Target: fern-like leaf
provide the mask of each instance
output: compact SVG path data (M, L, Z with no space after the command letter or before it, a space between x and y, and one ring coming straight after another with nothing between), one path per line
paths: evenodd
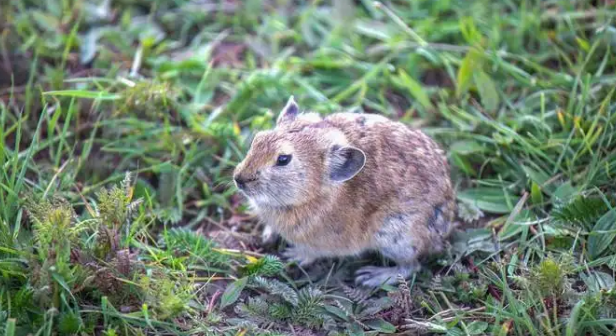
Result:
M298 306L298 294L289 286L275 279L269 279L257 276L252 279L254 287L260 287L266 290L271 294L280 296L287 302L294 306Z
M298 301L297 305L293 311L292 319L296 322L309 326L321 325L323 316L323 301L324 297L322 292L316 288L308 287L303 287L298 294Z
M257 326L262 326L268 324L272 322L268 315L269 309L269 305L263 297L259 296L260 297L250 297L247 303L241 303L235 306L234 310L237 314L245 319L250 323Z
M348 299L349 299L355 303L360 303L366 300L370 295L370 293L360 288L352 288L348 286L344 285L343 285L342 289Z
M279 303L273 303L269 308L269 315L276 319L280 320L284 320L290 317L291 315L291 310L289 306L290 305Z
M118 229L124 225L129 217L129 208L130 200L124 189L114 185L111 189L104 189L104 188L97 193L98 205L98 211L100 214L100 219L103 225L112 228Z
M590 231L597 220L609 210L608 206L602 198L597 196L589 196L581 195L574 198L566 203L558 205L552 210L551 215L554 219L565 224L574 224L580 226L588 231Z
M276 256L270 255L266 255L266 256L256 261L245 266L242 270L244 275L249 276L258 276L271 277L280 274L283 269L284 265L280 259Z

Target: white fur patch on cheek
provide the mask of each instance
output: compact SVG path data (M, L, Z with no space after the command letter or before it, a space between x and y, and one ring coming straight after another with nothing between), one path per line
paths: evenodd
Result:
M251 200L252 204L254 202L255 208L259 209L262 206L272 205L276 205L277 201L271 197L265 194L257 194L259 195L254 195Z
M253 211L258 211L259 209L259 207L257 203L253 198L249 198L248 200L249 208Z

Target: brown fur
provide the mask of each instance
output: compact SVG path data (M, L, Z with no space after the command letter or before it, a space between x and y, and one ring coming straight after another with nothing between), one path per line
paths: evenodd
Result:
M284 118L285 109L275 129L257 134L245 159L236 169L235 176L255 180L244 191L260 218L282 237L296 245L300 259L334 256L356 255L369 250L383 250L383 239L408 238L409 253L397 250L390 253L399 264L413 265L419 256L441 251L451 228L455 207L454 194L449 175L449 166L443 152L433 140L419 130L413 130L402 124L376 115L340 113L321 118L314 114L296 114ZM328 173L332 168L331 151L344 146L351 146L365 152L365 165L355 176L346 181L332 181ZM275 167L276 158L282 154L294 155L288 167ZM404 223L401 225L387 225L383 223Z

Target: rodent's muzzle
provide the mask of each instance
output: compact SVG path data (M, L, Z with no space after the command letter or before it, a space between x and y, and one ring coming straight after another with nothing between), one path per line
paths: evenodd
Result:
M252 177L248 177L244 176L238 174L234 176L234 181L239 189L244 190L247 186L248 184L257 180L257 178L253 176Z

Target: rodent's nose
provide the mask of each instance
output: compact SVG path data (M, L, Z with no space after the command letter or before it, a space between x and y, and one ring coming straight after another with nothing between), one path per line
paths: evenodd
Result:
M240 175L236 175L234 178L234 180L236 184L239 189L244 189L248 183L258 180L257 179L256 177L250 177L250 178Z
M245 187L245 183L243 179L239 176L235 176L234 179L235 182L237 187L240 189L244 189Z

